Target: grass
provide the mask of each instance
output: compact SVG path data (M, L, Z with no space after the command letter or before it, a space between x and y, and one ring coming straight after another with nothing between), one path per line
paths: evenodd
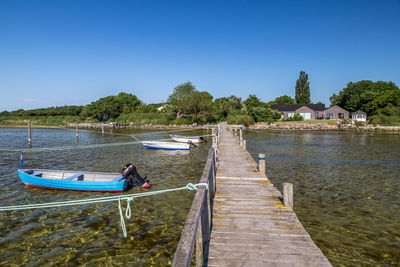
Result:
M26 126L28 122L34 125L47 126L64 126L68 123L79 122L94 122L94 120L80 117L81 116L0 116L0 125L3 126L13 127L16 126Z

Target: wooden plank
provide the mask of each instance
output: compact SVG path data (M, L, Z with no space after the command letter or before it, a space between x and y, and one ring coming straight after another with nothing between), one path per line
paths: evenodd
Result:
M219 148L219 164L216 179L216 192L213 207L212 229L209 250L208 266L330 266L329 262L312 240L291 208L284 206L281 200L283 195L271 184L266 176L258 171L258 165L247 151L239 147L238 140L233 138L232 134L222 127Z

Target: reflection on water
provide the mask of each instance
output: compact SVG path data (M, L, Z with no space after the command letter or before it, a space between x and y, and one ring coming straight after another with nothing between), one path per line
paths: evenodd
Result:
M131 204L132 218L126 221L128 238L124 238L121 229L117 202L91 204L79 206L21 211L0 212L0 266L21 265L49 265L71 263L75 265L128 265L145 266L152 265L163 266L170 265L186 219L194 193L190 191L181 191L135 199ZM119 172L124 164L131 163L136 165L139 173L143 176L147 175L153 185L150 190L158 190L183 186L190 182L195 184L199 180L205 163L209 145L204 143L189 151L146 150L141 143L118 146L90 147L89 145L128 142L136 142L130 135L134 135L141 140L162 139L169 138L167 131L143 130L117 131L115 135L106 134L102 137L101 132L79 131L79 144L76 144L75 130L57 129L32 129L32 149L66 146L76 146L76 149L29 152L23 152L25 168L61 169L108 172ZM20 153L15 150L28 148L26 129L0 128L0 206L5 206L32 203L48 202L116 195L116 193L60 191L26 187L19 179L16 172L19 162ZM192 131L181 134L188 135L208 134L206 131ZM143 192L141 188L131 188L127 193ZM79 148L89 146L83 150Z
M267 174L271 181L280 189L283 182L292 182L294 186L294 208L300 220L316 243L334 266L396 266L400 265L400 136L341 132L261 132L247 132L245 136L249 152L257 159L258 153L265 153L267 157ZM396 163L390 165L384 162Z

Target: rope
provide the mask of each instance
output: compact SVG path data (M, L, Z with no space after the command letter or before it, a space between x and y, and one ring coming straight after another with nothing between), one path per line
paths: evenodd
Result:
M30 204L10 206L6 206L0 207L0 211L9 211L22 210L44 208L60 207L67 206L88 204L105 202L118 201L121 222L121 226L124 236L127 237L126 227L123 213L122 211L121 200L127 200L127 206L125 216L128 219L130 219L132 214L131 210L130 203L135 198L154 195L170 192L184 190L198 190L200 186L205 186L206 190L208 190L208 183L199 183L195 184L189 183L183 187L161 190L149 192L140 193L124 195L96 198L76 200L65 201L44 203Z

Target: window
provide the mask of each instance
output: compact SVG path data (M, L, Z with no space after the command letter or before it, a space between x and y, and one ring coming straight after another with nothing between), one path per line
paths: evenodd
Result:
M293 112L289 112L288 114L288 118L290 118L294 117L295 113Z

